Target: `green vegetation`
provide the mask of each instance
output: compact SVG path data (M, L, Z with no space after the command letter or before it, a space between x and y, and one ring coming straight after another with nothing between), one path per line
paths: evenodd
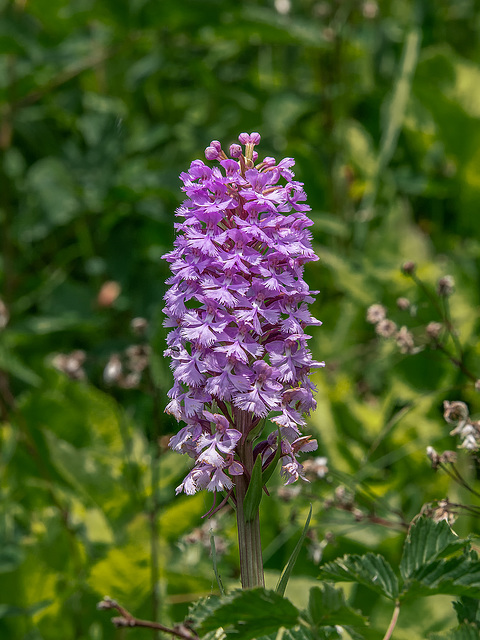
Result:
M367 615L380 640L389 626L396 597L404 598L394 640L478 638L475 538L478 510L460 506L478 504L478 468L477 460L462 448L454 464L442 459L434 472L425 448L455 450L459 442L442 416L444 400L466 402L472 415L478 414L480 250L480 3L476 0L240 0L0 0L0 637L9 640L134 640L151 636L147 629L114 629L109 614L95 607L108 594L136 616L169 624L182 620L195 600L219 592L215 574L220 576L230 601L205 600L190 610L206 634L252 595L240 592L234 516L227 508L210 521L200 519L212 506L211 493L174 497L189 462L166 448L177 423L163 412L172 377L163 355L162 299L168 267L161 258L173 243L174 211L182 199L178 177L214 138L226 148L243 131L260 131L264 156L294 157L312 209L314 245L320 261L307 266L306 280L321 292L312 313L324 322L309 342L315 357L328 365L316 375L318 408L307 423L329 468L306 466L311 483L284 488L274 472L270 500L263 496L261 520L267 588L273 590L296 545L312 503L312 522L283 599L272 591L265 592L264 621L251 609L259 632L271 634L279 611L292 628L301 619L319 639L325 601L340 615L330 623L350 625L361 634ZM432 571L446 562L454 574L461 565L472 581L459 587L451 575L437 585L405 538L408 525L428 502L427 513L458 514L454 527L460 538L456 556L450 539L437 555L426 545ZM366 319L369 306L380 302L402 333L384 339ZM354 581L344 592L316 580L320 574L332 581ZM456 614L473 628L442 635L457 624ZM215 572L210 558L212 528L216 546ZM454 610L451 596L462 596ZM383 578L372 591L372 578Z

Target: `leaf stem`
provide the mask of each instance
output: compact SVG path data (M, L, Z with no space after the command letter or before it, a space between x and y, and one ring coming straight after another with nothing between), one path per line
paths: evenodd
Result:
M390 640L393 634L393 632L397 623L400 611L400 606L401 606L399 601L397 601L393 613L389 626L387 630L383 639L384 640Z

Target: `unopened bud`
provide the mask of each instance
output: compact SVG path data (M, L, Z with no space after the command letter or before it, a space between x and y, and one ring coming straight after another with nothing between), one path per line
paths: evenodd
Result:
M480 379L477 379L475 382L474 389L475 387L475 391L480 392Z
M216 160L218 159L220 154L218 150L214 147L210 146L205 149L205 156L207 160Z
M416 264L412 261L408 261L403 264L401 269L404 274L407 275L411 275L415 272L416 268Z
M404 297L399 297L396 302L397 306L400 310L404 311L409 309L411 303L408 299Z
M239 158L242 154L242 147L238 144L235 143L230 145L229 150L229 151L231 158Z
M455 283L454 278L450 275L446 275L439 279L437 286L437 294L442 297L448 297L453 294Z

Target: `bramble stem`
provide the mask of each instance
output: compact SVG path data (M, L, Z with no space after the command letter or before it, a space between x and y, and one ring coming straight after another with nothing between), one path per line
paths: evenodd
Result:
M243 505L254 463L252 442L247 438L251 417L247 412L235 410L235 426L243 435L242 439L237 446L238 453L245 470L244 474L235 477L237 512L237 525L239 549L242 589L264 586L264 579L261 540L259 517L259 510L252 521L245 521Z

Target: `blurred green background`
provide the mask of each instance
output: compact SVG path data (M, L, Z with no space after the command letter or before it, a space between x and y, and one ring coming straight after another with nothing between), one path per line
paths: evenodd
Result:
M470 496L431 469L424 448L456 448L442 417L442 400L463 400L479 411L472 380L480 376L478 334L480 242L480 2L469 0L0 0L0 637L10 640L97 640L152 637L148 630L114 630L108 613L96 611L95 605L107 593L139 616L168 623L183 618L191 601L217 590L209 554L211 528L216 532L220 572L227 586L239 585L234 518L228 511L209 523L200 518L211 507L211 495L173 496L189 462L166 448L176 425L163 411L172 377L163 356L162 299L167 269L160 256L172 247L174 211L182 199L178 176L216 138L227 148L243 130L261 132L260 156L296 157L296 177L304 183L312 209L314 244L321 261L308 266L306 277L313 289L321 289L313 313L324 322L310 343L315 356L328 364L316 377L319 407L308 423L320 443L318 455L328 457L328 474L289 492L278 481L271 500L264 499L262 527L268 585L274 584L294 545L312 502L313 524L288 593L301 606L322 561L347 552L377 551L398 562L405 526L426 502L441 498L469 502ZM435 295L436 280L449 273L456 281L449 308L462 345L462 371L439 350L429 348L424 327L445 313ZM402 611L395 638L416 640L455 622L448 599L436 598ZM413 330L415 354L402 354L393 340L380 339L365 318L369 305L384 303L392 320ZM350 597L384 632L392 611L380 598L357 587ZM430 297L399 271L406 260L414 260ZM473 485L477 479L476 462L461 454L458 466ZM463 516L455 526L461 535L479 529L476 520ZM408 310L395 305L398 297L410 299ZM457 345L447 340L446 347L453 354Z

